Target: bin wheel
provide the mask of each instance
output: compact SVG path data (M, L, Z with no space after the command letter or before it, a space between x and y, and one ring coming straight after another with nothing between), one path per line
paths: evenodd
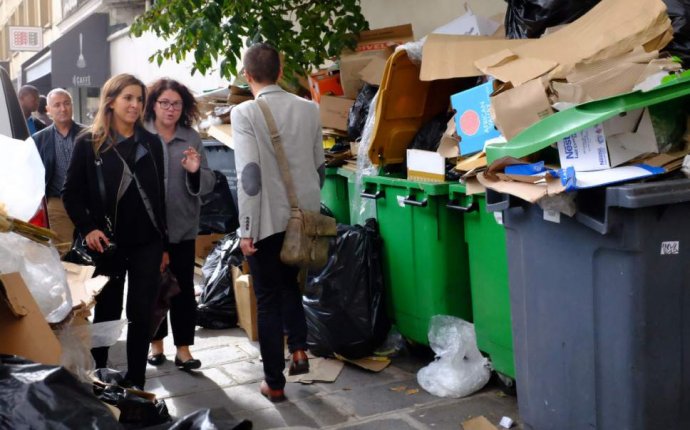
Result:
M498 384L501 391L510 396L517 396L516 384L514 379L498 372L495 372L497 379Z

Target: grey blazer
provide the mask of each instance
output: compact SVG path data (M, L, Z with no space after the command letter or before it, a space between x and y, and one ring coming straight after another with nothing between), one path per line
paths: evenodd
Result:
M238 194L240 229L242 238L253 238L255 242L277 233L285 231L290 209L285 188L280 174L266 123L262 113L255 101L249 101L236 106L231 113L231 120L238 178ZM265 99L275 119L287 157L300 207L310 211L318 211L320 207L320 174L325 162L319 109L315 103L298 97L283 90L278 85L271 85L262 89L256 96Z

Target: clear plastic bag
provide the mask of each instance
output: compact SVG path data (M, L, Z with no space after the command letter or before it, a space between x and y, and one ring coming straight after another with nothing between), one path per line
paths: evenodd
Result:
M95 362L90 351L91 349L91 337L88 329L89 325L72 325L55 332L62 346L62 350L60 362L61 366L68 370L82 382L91 383L92 381L91 375L95 369Z
M474 325L456 317L438 315L431 318L429 333L430 346L436 354L436 360L418 371L417 378L418 382L423 389L436 396L458 398L467 396L483 388L489 380L491 373L488 360L482 356L477 347Z
M6 204L6 209L9 215L27 222L37 211L45 192L45 169L33 139L29 138L25 141L16 140L6 136L0 135L0 151L3 155L0 159L0 203Z
M8 233L0 233L0 273L20 272L23 279L48 323L58 323L65 319L72 308L72 301L66 278L66 274L57 251L54 247L39 244L12 232Z
M362 135L358 151L357 162L357 170L355 184L355 192L354 196L350 196L351 204L358 209L357 218L350 221L354 224L364 225L367 218L376 218L376 209L375 200L361 199L361 194L363 186L362 179L365 176L370 176L378 174L378 168L374 166L369 157L369 150L371 146L375 123L376 111L376 107L380 92L377 92L372 99L370 104L369 111Z

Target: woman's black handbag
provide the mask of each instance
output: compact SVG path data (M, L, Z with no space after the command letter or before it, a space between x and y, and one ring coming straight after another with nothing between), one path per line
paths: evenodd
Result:
M108 271L109 264L113 259L117 249L117 246L114 240L114 226L109 216L105 214L105 227L103 232L109 238L109 244L102 243L105 252L101 253L88 247L84 236L76 230L71 249L65 255L62 260L80 265L87 265L96 266L98 272L105 275ZM95 160L97 178L99 187L99 192L104 211L106 207L105 187L102 170L102 161L100 157Z

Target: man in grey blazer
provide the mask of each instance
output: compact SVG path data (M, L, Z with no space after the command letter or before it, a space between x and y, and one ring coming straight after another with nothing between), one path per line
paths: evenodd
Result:
M234 108L231 114L236 162L239 179L238 190L241 248L249 263L258 305L258 332L265 377L261 385L261 393L271 401L284 400L284 378L283 331L287 331L289 349L291 356L289 374L307 373L309 368L306 352L306 340L307 328L297 279L298 269L282 263L279 256L283 241L290 211L286 190L280 173L264 116L256 102L245 102ZM243 61L245 76L255 97L266 100L276 123L288 161L300 207L309 211L320 211L320 188L325 170L320 117L317 105L286 92L276 84L282 72L278 51L270 45L262 43L251 46L245 54Z

